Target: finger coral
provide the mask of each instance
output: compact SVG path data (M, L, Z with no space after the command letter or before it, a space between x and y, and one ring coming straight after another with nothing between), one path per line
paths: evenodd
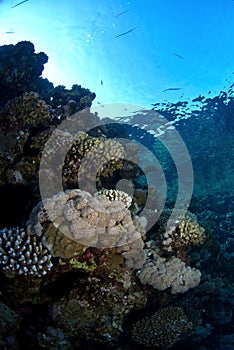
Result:
M38 237L34 236L28 236L24 229L15 228L9 229L5 229L0 230L0 265L4 273L9 277L13 277L19 275L31 276L35 276L40 277L47 274L47 272L52 268L51 256L48 252L43 246Z

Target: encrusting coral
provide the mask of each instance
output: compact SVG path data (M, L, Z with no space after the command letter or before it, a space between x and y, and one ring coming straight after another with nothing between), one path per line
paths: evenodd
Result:
M169 348L177 342L190 334L192 330L193 326L184 311L181 307L168 306L157 311L150 317L145 317L141 320L135 323L133 327L132 333L132 337L134 341L142 345L149 347L155 346L165 348Z
M9 229L4 229L0 230L0 264L4 273L9 277L14 277L18 275L33 276L42 277L40 276L46 275L53 265L51 261L51 256L46 248L44 248L38 237L34 236L28 236L24 229L15 228Z

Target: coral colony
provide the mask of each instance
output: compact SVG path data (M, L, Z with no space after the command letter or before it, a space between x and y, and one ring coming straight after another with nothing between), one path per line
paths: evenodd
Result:
M135 163L125 160L125 149L112 135L116 130L104 127L88 132L78 131L75 137L68 131L57 130L58 137L51 141L49 150L43 148L59 124L73 114L90 106L96 95L76 84L69 90L62 86L56 86L40 76L48 59L45 53L35 53L33 44L24 40L15 45L0 46L0 136L4 141L0 155L0 189L1 199L0 262L1 273L0 306L0 321L6 326L0 329L0 347L15 349L25 348L28 343L35 349L64 349L106 346L111 349L121 348L121 344L126 343L129 349L139 346L154 347L161 349L177 348L178 340L186 348L192 343L194 349L206 349L198 346L208 339L214 329L220 329L220 325L229 324L232 317L233 289L230 280L230 272L233 267L233 237L229 236L222 240L212 234L212 228L205 227L205 220L201 223L197 216L190 212L178 214L178 221L167 225L172 209L168 202L157 223L146 233L147 217L140 215L147 199L148 189L142 173L137 166L138 150L134 148ZM48 198L42 202L39 189L39 169L43 152L44 158L46 182ZM134 183L132 196L116 188L116 184L125 174ZM86 190L80 189L76 174L79 170L88 182ZM57 167L50 167L70 144L63 164ZM91 169L98 169L96 180L96 193L88 189L93 176ZM53 194L54 185L61 172L63 190ZM98 120L98 116L89 113L87 121ZM155 216L155 210L147 209L147 215L151 218ZM85 168L84 157L90 166Z
M41 242L37 238L32 236L28 236L24 230L17 228L11 229L5 229L1 230L0 241L0 257L3 271L7 274L14 276L15 275L35 276L40 277L47 274L47 272L51 270L52 266L51 257L46 248L43 247Z

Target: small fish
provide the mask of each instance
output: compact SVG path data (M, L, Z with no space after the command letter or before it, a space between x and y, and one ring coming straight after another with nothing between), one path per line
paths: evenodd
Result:
M184 57L178 54L174 53L172 53L172 55L176 56L182 59L184 59Z
M101 80L101 85L103 85L103 80Z
M168 91L174 91L183 89L181 88L168 88L164 90L163 91L163 92Z
M120 17L119 16L124 14L130 11L128 10L124 10L126 11L121 12L116 15L116 17Z
M16 32L12 31L8 31L4 33L8 34L14 34Z
M135 27L131 29L126 32L120 34L115 37L116 38L123 36L135 30L137 27Z
M14 8L30 0L25 0L23 1L22 1L11 7L12 8Z

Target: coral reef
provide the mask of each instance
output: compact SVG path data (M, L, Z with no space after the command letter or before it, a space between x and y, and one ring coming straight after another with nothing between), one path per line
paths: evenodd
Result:
M92 102L96 96L93 92L92 94L89 89L86 89L77 84L74 84L71 89L67 89L62 85L56 86L52 91L51 89L50 94L51 101L50 103L55 113L62 119L66 118L75 113L81 110L91 106Z
M160 232L160 244L162 247L162 249L168 252L172 252L187 248L191 246L198 246L204 243L206 237L205 233L205 229L198 223L196 215L188 211L185 213L182 211L178 210L176 214L177 221L170 218L172 211L171 209L164 209L157 223L158 229L159 234Z
M27 223L28 229L30 231L38 236L42 236L44 229L43 225L50 222L64 234L69 238L80 244L87 246L93 246L102 248L111 247L117 247L127 245L141 238L141 233L137 231L133 223L130 212L125 206L124 202L114 201L110 201L108 198L100 196L94 197L89 193L84 191L78 190L69 190L59 193L50 199L39 203L32 211L29 219Z
M86 270L86 274L73 275L77 284L69 291L51 305L51 315L54 325L60 328L69 339L77 339L85 337L85 339L96 341L96 346L92 345L94 349L98 346L107 344L116 348L115 343L123 333L123 329L125 318L132 310L137 310L145 306L146 301L146 297L143 292L135 282L132 274L122 268L124 262L122 256L111 253L110 259L104 264L98 266L94 271Z
M85 246L74 241L74 239L70 238L69 237L69 232L65 232L67 233L65 234L62 232L51 223L45 223L45 225L43 225L43 234L41 237L41 241L45 247L49 250L51 255L54 257L58 257L66 259L71 258L81 252L86 248Z
M203 181L200 188L195 188L197 197L193 197L190 209L199 216L179 211L175 221L171 217L172 209L165 209L154 226L147 233L148 222L154 222L157 209L161 202L161 188L151 188L147 181L148 176L156 176L149 158L139 150L139 141L159 159L169 187L165 208L173 208L175 199L174 193L177 188L175 167L169 154L161 143L142 129L142 114L133 116L134 126L108 119L106 124L101 123L97 114L91 114L89 108L96 95L76 84L69 90L62 85L56 86L40 76L48 59L45 53L35 53L33 43L24 41L14 45L0 46L0 195L1 199L0 262L0 348L7 349L41 349L106 348L110 349L141 347L207 349L231 349L233 345L233 289L234 237L233 192L230 188L232 169L232 133L225 125L230 125L231 117L222 118L215 112L215 119L211 109L221 104L221 99L207 101L209 119L203 110L201 118L183 119L189 143L198 171L195 180L201 175ZM38 177L44 173L48 199L41 202ZM132 197L118 189L120 179L131 180L132 186ZM225 131L228 152L224 153L218 142ZM79 119L78 127L72 115L84 108ZM63 132L59 126L65 120L69 122L69 127ZM123 144L117 141L119 137L136 141ZM145 169L138 167L140 157L144 159ZM216 195L210 195L211 183L217 191ZM157 199L151 206L149 193ZM191 126L196 130L193 141L191 137ZM211 129L214 137L205 139ZM157 120L150 119L150 123L156 127ZM43 158L49 167L41 167ZM220 193L221 184L225 185L225 192ZM165 116L170 118L170 112L167 108ZM86 187L80 181L80 176L84 179ZM54 192L59 180L61 186ZM208 150L206 141L211 141ZM132 328L132 339L128 336ZM200 190L205 196L198 196ZM202 135L204 142L199 144ZM202 156L196 154L200 149Z
M24 229L14 228L10 229L4 229L0 231L0 264L5 274L9 277L13 277L17 275L34 276L40 277L47 274L50 270L52 266L51 260L51 256L48 252L43 246L38 237L34 236L29 237L26 233Z
M76 139L68 153L65 159L63 169L63 180L66 185L66 188L71 188L78 187L77 180L78 169L79 171L79 176L86 176L86 182L87 184L92 173L96 174L97 180L101 177L109 177L113 175L114 171L121 169L123 165L122 160L124 157L124 148L120 143L114 140L101 137L92 137L85 133L81 132L76 135ZM79 168L82 161L82 166L80 170ZM64 135L65 137L69 137L69 135ZM87 172L87 168L89 168L89 172Z
M42 151L52 132L60 123L72 113L90 106L96 95L78 85L74 85L70 91L64 87L55 87L48 80L41 77L44 66L48 59L47 55L41 52L36 55L32 42L23 41L13 45L5 45L0 47L0 88L1 92L0 101L0 169L0 196L6 196L7 200L0 207L2 218L1 228L13 226L23 226L31 210L40 200L38 177L39 167ZM18 205L23 196L26 200L23 205ZM7 212L11 212L11 218L8 218Z
M179 307L170 306L157 310L151 317L146 317L139 321L134 324L132 332L132 337L134 341L145 346L165 348L168 349L177 342L190 334L192 330L193 325L189 320L183 309Z
M16 339L17 333L18 332L20 327L21 317L6 305L0 302L0 326L1 324L0 331L0 348L3 349L16 349L18 348Z
M95 195L101 197L102 195L108 198L109 200L114 201L120 201L124 203L127 209L128 208L130 207L132 202L132 198L126 193L124 191L116 190L110 190L104 189L100 191Z
M183 293L187 292L190 289L195 287L199 285L201 278L201 272L198 270L189 266L186 266L184 262L177 258L173 256L168 259L161 257L154 253L154 261L146 261L139 273L138 276L142 284L148 284L153 286L157 290L163 291L170 287L170 291L172 294Z
M10 100L6 103L4 107L0 112L0 127L3 132L8 134L12 132L16 133L20 131L21 135L25 129L27 130L40 126L44 127L48 125L52 118L49 106L41 99L40 99L38 94L34 92L25 92L25 93L15 98Z
M169 229L162 233L162 243L163 249L169 252L193 245L200 245L205 242L205 237L204 228L199 225L196 217L194 214L187 212L184 216L178 223L175 228L171 230Z
M22 41L14 45L4 45L0 47L0 89L1 91L0 104L7 100L18 96L26 92L37 91L37 88L43 83L43 87L49 89L51 86L47 80L43 80L40 77L44 68L44 64L48 61L48 57L44 52L34 53L34 45L28 41Z

